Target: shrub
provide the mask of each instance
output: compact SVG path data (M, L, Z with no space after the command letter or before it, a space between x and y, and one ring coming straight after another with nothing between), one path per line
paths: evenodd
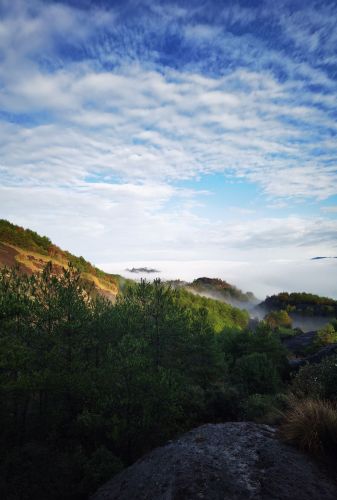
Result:
M332 344L337 342L337 332L332 324L329 323L319 330L315 339L314 346L315 348L319 348L327 345Z
M275 393L280 383L280 378L273 363L265 353L259 353L255 352L241 357L236 361L233 374L233 381L242 386L243 391L248 394L257 393L262 394L271 393Z
M296 445L301 449L316 454L337 454L337 411L336 406L332 403L327 401L310 399L298 400L294 398L290 400L290 408L284 413L284 420L280 428L280 432L283 439Z
M337 398L337 356L333 356L326 358L319 363L310 365L306 365L299 370L292 382L292 392L299 398L306 398L306 397L322 399L331 399L333 400Z
M291 328L292 324L292 318L291 318L286 310L280 310L278 311L273 311L266 315L264 319L268 326L273 329L280 327L289 328Z
M220 422L236 420L240 415L240 393L234 386L224 384L226 385L216 385L210 386L205 395L206 397L206 405L204 417L205 421L216 421Z
M272 407L272 403L273 399L269 396L258 394L253 394L243 401L242 406L242 416L247 420L260 421L270 411Z
M294 337L302 333L302 331L298 329L289 328L285 327L278 327L277 330L277 332L281 339L285 339L287 338Z

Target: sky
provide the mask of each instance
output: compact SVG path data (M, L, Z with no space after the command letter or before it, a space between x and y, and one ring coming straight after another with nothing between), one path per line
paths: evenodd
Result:
M286 290L306 290L337 297L337 259L310 260L316 256L337 257L337 2L333 1L162 1L145 0L79 1L0 0L0 217L48 236L59 246L85 258L107 271L125 273L125 267L149 266L161 270L161 277L189 279L204 275L220 277L261 295Z

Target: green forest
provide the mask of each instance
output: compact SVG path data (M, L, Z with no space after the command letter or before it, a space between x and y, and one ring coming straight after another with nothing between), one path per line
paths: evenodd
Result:
M158 280L151 283L143 282L129 286L114 304L96 294L92 296L78 271L71 267L60 276L53 275L49 264L42 273L28 276L4 268L0 275L0 292L1 448L9 451L1 462L1 490L3 498L84 498L106 479L150 449L183 431L202 422L237 418L245 409L252 392L267 396L279 390L286 367L286 357L279 340L264 328L254 336L245 330L249 318L246 313L225 304L189 294L183 290L174 290Z
M290 313L299 314L305 316L337 316L337 301L331 298L318 296L314 294L303 292L295 292L291 293L283 292L277 295L273 295L266 298L264 302L259 306L261 306L269 311L283 309Z
M42 273L27 276L14 269L3 269L0 274L0 442L2 453L0 460L0 497L8 499L85 499L103 483L143 454L186 430L206 422L220 422L235 420L275 421L275 408L283 409L290 380L286 349L282 346L278 329L262 321L253 331L249 330L247 313L213 300L193 295L182 289L175 289L159 280L129 284L113 303L97 294L93 294L78 270L71 266L58 275L53 274L51 264L47 264ZM314 369L306 376L300 374L291 382L299 397L307 397L307 381L309 376L316 380L316 389L324 397L327 391L332 399L336 393L336 363L325 369L322 384ZM330 386L326 388L326 376Z

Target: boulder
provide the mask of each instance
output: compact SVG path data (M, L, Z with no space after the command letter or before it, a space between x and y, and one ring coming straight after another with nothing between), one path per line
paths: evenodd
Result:
M298 369L303 366L307 364L312 364L319 363L328 357L337 355L337 343L333 343L323 347L313 354L304 358L299 359L295 359L289 360L289 364L292 369Z
M196 500L200 499L215 500L245 500L250 499L277 500L337 500L337 487L328 479L311 459L294 448L281 442L276 436L275 428L265 425L260 425L248 422L236 422L221 424L208 424L193 430L163 447L156 449L116 476L97 491L91 500Z

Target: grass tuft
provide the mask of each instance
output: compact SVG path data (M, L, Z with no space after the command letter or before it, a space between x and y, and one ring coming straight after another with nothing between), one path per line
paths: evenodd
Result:
M289 401L290 405L289 409L284 414L284 419L280 429L280 433L283 439L296 445L302 450L307 451L315 455L337 455L337 410L336 405L328 401L309 399L299 400L292 397Z

